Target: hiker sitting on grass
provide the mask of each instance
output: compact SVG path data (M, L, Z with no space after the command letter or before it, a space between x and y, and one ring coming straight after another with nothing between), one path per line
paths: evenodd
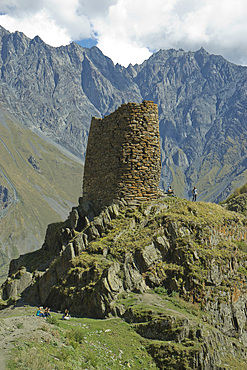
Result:
M41 317L45 317L45 315L43 311L43 307L42 306L38 308L40 309L37 310L36 316Z
M44 313L45 317L47 317L51 316L50 312L50 308L46 307Z
M65 312L62 318L62 319L66 320L70 319L69 310L67 309L65 309Z

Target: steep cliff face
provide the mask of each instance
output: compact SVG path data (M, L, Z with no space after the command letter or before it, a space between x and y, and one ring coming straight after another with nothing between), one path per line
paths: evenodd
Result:
M162 163L163 167L161 185L167 187L171 183L178 195L189 198L191 188L196 183L202 200L217 202L225 198L237 187L246 182L247 172L246 167L246 105L247 69L228 62L220 56L210 55L203 48L194 53L181 50L161 50L153 55L141 65L130 66L126 68L116 65L96 47L89 49L83 48L74 43L64 47L54 48L47 45L37 36L32 41L20 32L12 33L0 28L0 47L1 51L0 62L1 74L0 85L1 97L26 125L41 130L77 155L84 157L91 116L102 117L111 113L123 103L132 102L139 103L143 100L151 100L158 104L160 124Z
M2 288L2 298L7 299L18 299L18 293L29 303L39 303L63 310L67 307L72 313L101 318L110 314L119 315L134 325L137 331L147 339L150 352L160 367L172 368L172 361L179 363L182 369L188 367L196 369L216 369L228 355L238 361L240 357L247 358L247 318L246 314L247 296L247 249L246 217L240 214L228 211L214 204L196 203L167 196L155 201L143 203L137 207L128 208L122 200L114 203L99 214L94 204L82 200L74 210L80 215L74 232L73 215L64 223L52 224L48 227L45 242L41 250L23 256L11 262L9 277ZM147 306L144 302L147 293L154 293ZM164 300L157 302L156 293L160 293ZM171 352L173 356L166 355Z

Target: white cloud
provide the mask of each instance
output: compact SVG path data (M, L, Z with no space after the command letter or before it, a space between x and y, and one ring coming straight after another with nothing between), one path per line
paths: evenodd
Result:
M148 42L150 35L154 35L163 29L165 20L168 16L173 7L176 3L176 0L171 0L164 5L164 0L145 1L141 0L118 0L118 2L110 7L108 13L107 17L102 18L97 17L93 19L94 28L98 36L98 45L100 49L114 61L126 66L130 63L134 64L139 63L148 58L151 54L150 50L156 49L156 46ZM163 12L163 17L160 17L161 8ZM167 22L167 27L171 26L171 20L169 20L169 26Z
M186 50L196 50L202 46L209 52L222 55L232 62L247 64L246 36L247 32L247 5L246 0L122 0L43 0L36 1L29 0L1 0L0 13L5 14L0 16L0 25L11 31L20 30L30 37L38 35L47 43L54 46L67 44L72 40L91 38L96 33L99 48L116 63L124 65L139 63L150 56L150 50L154 51L159 49L176 48L182 48Z
M152 54L147 48L141 47L133 42L131 43L123 39L119 40L115 37L110 35L104 35L100 38L97 46L103 51L105 55L109 56L113 61L114 63L118 63L122 65L127 66L131 63L132 64L141 64L145 60L149 58Z
M127 65L126 59L132 63L135 58L138 64L142 54L146 58L150 50L155 50L171 48L182 48L186 50L196 50L202 46L211 53L221 54L229 60L234 62L247 64L247 53L245 37L247 33L247 4L245 0L200 0L170 0L165 2L161 0L146 1L140 0L118 0L118 2L110 7L107 17L94 19L94 27L99 36L99 46L103 52L112 58L114 62L118 62ZM138 47L140 52L138 61Z
M80 13L85 15L91 19L91 18L95 18L96 16L103 17L107 16L109 7L115 4L119 1L117 0L79 0L79 11Z
M79 0L42 0L38 1L28 0L1 0L4 2L0 6L0 24L11 32L18 30L24 32L28 37L32 38L38 35L48 44L54 46L58 46L67 44L72 40L91 37L92 31L92 27L89 19L84 15L79 13L80 4Z
M70 35L66 33L66 30L60 27L56 24L54 20L50 19L49 16L45 10L44 10L32 15L27 18L18 19L5 15L0 16L1 25L10 31L13 32L17 30L22 32L29 37L33 38L38 35L42 38L41 39L50 45L55 46L59 46L69 44L72 39L71 39Z

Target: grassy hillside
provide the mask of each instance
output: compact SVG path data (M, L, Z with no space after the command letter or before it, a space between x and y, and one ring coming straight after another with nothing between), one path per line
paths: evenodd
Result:
M61 320L62 315L52 311L52 319L35 318L36 308L26 306L25 308L17 309L5 313L1 310L0 317L0 321L2 329L1 333L6 334L5 339L5 347L2 354L6 367L10 369L29 369L36 370L46 369L50 370L57 369L109 369L113 370L124 369L158 369L154 361L145 348L143 338L139 335L125 322L119 318L111 318L107 320L96 320L85 318L72 317L69 321ZM9 334L10 330L16 335L13 341ZM8 354L6 352L12 349Z
M177 369L245 369L247 356L246 346L247 330L246 310L247 294L247 269L246 261L247 251L246 216L229 211L213 203L194 202L167 196L151 202L145 202L136 207L109 206L85 228L62 240L65 223L54 224L44 248L21 257L8 281L3 287L5 299L9 297L9 302L0 301L3 308L20 297L6 296L6 292L33 275L33 285L26 290L18 303L41 304L63 312L67 307L73 315L69 322L62 321L60 313L53 313L52 321L29 317L28 323L41 323L41 328L30 327L26 336L19 334L28 324L19 316L13 329L14 338L6 331L6 337L14 343L10 368L65 369L144 369L157 368L170 370ZM82 218L82 203L77 208ZM88 243L82 247L86 234ZM3 327L10 324L3 320ZM53 261L49 258L55 253ZM14 312L9 306L9 313Z
M4 262L0 264L0 279L6 274L8 266L5 262L8 259L14 258L21 254L40 248L43 242L47 225L52 222L66 219L72 205L76 204L81 193L83 167L81 161L31 131L24 127L7 112L4 107L0 105L0 185L7 187L12 200L5 209L0 211L0 248L1 258ZM34 159L35 163L29 163L30 156Z
M246 216L247 216L247 184L246 184L240 188L237 188L225 201L221 203L223 206L229 210L242 213Z

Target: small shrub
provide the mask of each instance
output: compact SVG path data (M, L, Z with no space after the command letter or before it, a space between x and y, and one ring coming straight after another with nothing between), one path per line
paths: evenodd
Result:
M61 348L60 352L58 354L57 352L57 356L60 360L64 361L67 361L68 360L74 356L74 348L72 346L69 346Z
M161 286L157 287L154 289L154 292L158 294L162 294L167 295L168 293L166 288Z
M172 297L179 297L179 292L175 291L172 291L170 295Z
M239 268L238 266L237 272L240 274L247 276L247 271L244 267L240 266Z
M15 326L19 329L21 329L25 326L24 325L23 323L19 323Z
M72 330L67 333L66 334L67 340L68 338L71 343L75 341L75 342L80 343L82 343L85 334L79 329L74 329Z
M52 316L48 316L46 320L47 323L54 325L59 326L59 322L57 318Z
M240 250L245 253L247 252L247 245L246 241L242 241L238 242L235 242L235 243Z

